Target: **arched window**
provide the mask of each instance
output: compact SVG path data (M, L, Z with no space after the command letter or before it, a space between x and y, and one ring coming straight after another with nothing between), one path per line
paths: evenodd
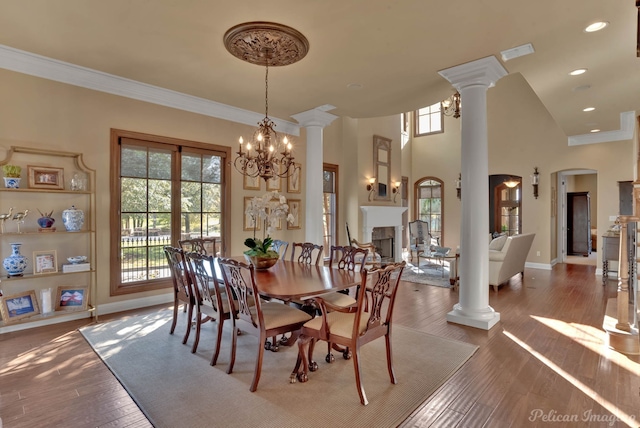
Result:
M443 243L443 209L444 205L443 200L444 191L443 186L443 181L434 177L425 177L416 181L414 188L415 190L414 196L415 218L429 223L431 235L435 238L439 238L439 242Z

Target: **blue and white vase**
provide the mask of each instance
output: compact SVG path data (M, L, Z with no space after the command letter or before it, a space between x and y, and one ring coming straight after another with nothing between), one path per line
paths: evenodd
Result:
M74 232L80 231L83 225L84 221L84 211L77 209L74 205L72 207L63 211L62 216L63 223L67 231Z
M4 179L6 189L7 188L19 188L21 178L11 177L3 177Z
M3 264L4 269L7 271L9 277L16 276L22 276L24 271L27 266L27 257L20 254L20 247L23 243L10 243L12 250L12 254L8 257L4 259Z

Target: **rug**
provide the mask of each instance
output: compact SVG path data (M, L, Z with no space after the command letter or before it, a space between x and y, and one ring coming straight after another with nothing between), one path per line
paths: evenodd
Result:
M304 383L289 383L289 376L295 364L298 347L281 347L279 352L265 352L261 379L256 393L249 392L253 375L258 339L249 335L238 336L238 350L233 374L226 374L229 358L230 323L225 324L223 344L217 366L209 366L213 350L215 323L204 324L197 354L190 354L192 337L186 345L181 344L186 315L181 312L176 334L170 335L171 310L162 310L152 314L92 325L81 329L81 333L122 384L155 427L324 427L328 426L371 427L393 427L401 423L471 357L478 348L473 345L435 336L395 325L392 335L394 366L398 384L391 384L387 373L384 339L375 340L361 348L363 384L370 404L361 406L355 384L353 362L344 360L339 353L332 365L324 361L327 347L325 342L317 343L315 357L320 369L309 374L310 381Z
M449 264L446 260L443 265L426 262L423 261L419 267L408 262L403 272L401 280L409 282L430 285L447 288L451 288L449 280Z

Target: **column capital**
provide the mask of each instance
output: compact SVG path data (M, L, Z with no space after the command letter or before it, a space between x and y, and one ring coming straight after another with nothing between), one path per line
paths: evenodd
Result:
M482 85L488 87L494 86L496 81L508 74L506 70L494 55L473 61L446 69L437 72L453 85L459 91L465 87L475 85Z
M303 127L314 126L319 126L323 128L327 126L333 122L338 116L328 113L324 110L320 108L315 108L310 110L295 114L295 115L290 116L294 119Z

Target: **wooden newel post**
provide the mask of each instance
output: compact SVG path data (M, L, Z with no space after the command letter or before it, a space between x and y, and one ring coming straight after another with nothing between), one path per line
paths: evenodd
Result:
M619 216L620 227L620 236L618 278L617 299L617 319L616 328L622 331L631 332L631 327L629 321L629 261L627 237L628 222L636 219L629 216Z

